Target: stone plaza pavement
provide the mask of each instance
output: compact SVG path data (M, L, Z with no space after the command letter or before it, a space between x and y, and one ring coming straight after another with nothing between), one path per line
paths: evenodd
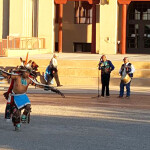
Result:
M6 101L2 95L4 91L0 91L0 134L1 132L0 141L0 150L71 150L150 150L150 141L149 143L150 135L150 100L149 98L150 94L146 90L135 89L130 99L125 98L121 99L117 98L118 94L115 88L113 92L111 89L111 98L97 98L97 92L89 93L92 89L85 90L85 88L77 91L77 89L70 91L66 88L61 87L59 91L63 91L66 97L62 98L61 96L54 93L44 91L37 89L30 88L28 92L28 97L30 98L32 106L31 119L30 124L22 124L20 132L15 132L11 122L7 124L4 119L4 115L5 105Z

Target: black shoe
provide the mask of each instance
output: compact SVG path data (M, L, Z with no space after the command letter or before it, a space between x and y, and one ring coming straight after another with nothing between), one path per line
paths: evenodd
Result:
M122 98L124 97L119 95L118 98Z
M64 86L62 85L57 85L57 87Z

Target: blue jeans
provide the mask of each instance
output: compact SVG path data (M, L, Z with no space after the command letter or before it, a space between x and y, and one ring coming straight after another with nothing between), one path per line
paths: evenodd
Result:
M124 87L126 87L126 96L128 96L129 98L130 94L130 85L131 81L127 84L122 83L124 82L120 82L120 95L118 96L123 97L124 93Z

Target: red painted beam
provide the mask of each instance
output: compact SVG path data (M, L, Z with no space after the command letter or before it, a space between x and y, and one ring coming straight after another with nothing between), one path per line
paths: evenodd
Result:
M59 0L55 0L55 3L58 4L66 4L67 2L68 1L86 1L90 3L88 4L94 4L92 3L99 4L100 2L100 0Z
M140 2L145 1L150 1L150 0L118 0L118 3L121 4L130 4L130 2L135 1L142 1Z
M68 0L54 0L56 4L66 4Z
M118 0L118 3L121 4L130 4L131 0Z

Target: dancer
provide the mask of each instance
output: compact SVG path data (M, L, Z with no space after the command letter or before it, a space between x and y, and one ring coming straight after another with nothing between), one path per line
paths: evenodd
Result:
M21 119L21 110L24 109L23 115L22 116L22 120L25 121L27 117L31 110L31 105L30 101L27 96L26 93L26 92L28 88L29 84L36 85L41 88L47 89L57 93L63 96L64 96L59 90L55 89L54 88L47 85L41 84L36 81L33 79L29 77L31 70L30 70L25 67L21 66L20 68L19 66L19 74L14 74L8 73L1 69L0 70L0 75L11 78L13 81L13 87L11 93L9 94L10 102L11 102L9 106L10 106L10 117L12 113L12 121L15 127L15 130L20 130L21 124L20 125Z
M10 122L11 114L12 113L11 106L12 102L10 94L12 93L13 85L14 85L14 81L15 80L11 79L10 88L9 86L8 91L3 94L5 98L7 101L5 112L5 116L6 122ZM27 52L26 60L24 60L21 58L20 57L21 65L22 67L26 67L26 68L30 69L30 73L29 77L35 79L36 81L37 74L36 70L37 71L39 66L33 61L32 63L31 59L28 63L27 61L28 57L28 53ZM18 73L17 74L21 73L18 68L18 66L10 72L14 73Z

